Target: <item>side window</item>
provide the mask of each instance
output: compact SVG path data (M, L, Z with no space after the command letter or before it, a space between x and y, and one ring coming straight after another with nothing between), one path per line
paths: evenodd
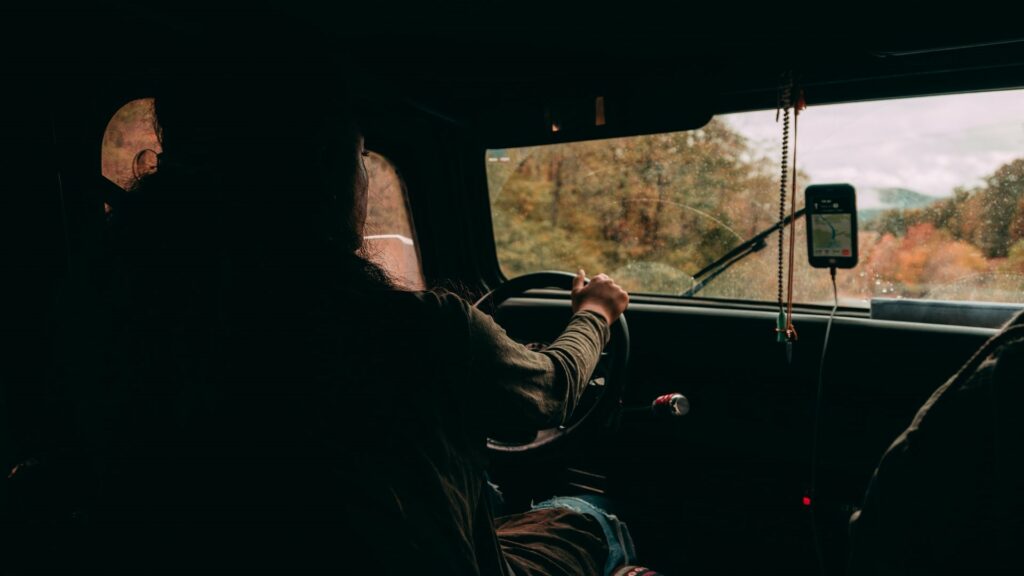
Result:
M369 179L368 210L365 233L365 251L372 260L386 270L399 286L416 290L423 289L425 285L415 240L415 234L408 208L404 185L395 168L386 158L371 151L364 161Z
M410 289L423 289L425 285L403 183L393 165L381 155L371 152L365 160L369 181L368 212L366 226L365 249L369 257L388 272L399 286ZM154 101L151 97L131 101L119 109L108 123L103 137L101 159L101 174L122 189L128 191L135 187L139 179L155 170L157 155L161 150L156 129Z
M156 131L154 101L151 97L131 101L120 108L109 121L103 136L101 159L101 172L103 176L124 190L131 190L140 178L156 169L156 154L161 151Z

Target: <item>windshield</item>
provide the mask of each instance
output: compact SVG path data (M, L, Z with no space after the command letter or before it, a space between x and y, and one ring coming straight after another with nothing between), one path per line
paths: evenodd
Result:
M1005 91L809 107L798 117L798 207L802 207L803 190L808 184L846 182L857 189L860 265L839 275L840 297L846 305L866 305L872 297L893 297L1009 301L1024 299L1024 91ZM486 163L498 259L508 277L546 268L610 273L630 291L678 295L694 287L693 274L779 220L779 158L783 131L774 110L718 116L700 130L595 141L486 151ZM773 302L776 296L777 234L766 237L766 248L749 255L701 289L700 296ZM794 226L797 237L795 296L799 302L826 303L832 299L828 273L807 266L803 219Z

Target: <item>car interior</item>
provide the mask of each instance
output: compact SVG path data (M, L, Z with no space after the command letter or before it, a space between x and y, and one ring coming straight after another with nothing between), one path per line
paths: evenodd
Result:
M620 278L631 300L580 407L565 427L489 441L491 478L513 512L552 495L595 494L614 502L615 513L628 524L642 564L665 574L844 574L849 556L849 517L859 508L878 460L927 399L1024 303L1024 220L1007 219L1005 246L989 249L990 235L951 232L953 224L893 224L883 212L928 219L928 207L988 195L1024 154L1024 69L1024 38L979 27L914 25L880 16L837 23L819 15L755 11L739 16L719 6L685 10L683 15L650 6L477 4L416 6L269 2L238 7L109 5L58 10L6 8L6 62L1 131L4 198L3 366L0 375L0 462L7 473L41 456L84 416L102 373L94 327L105 322L96 285L104 270L105 226L138 173L155 170L152 92L216 49L230 55L223 65L273 56L331 77L358 96L361 128L371 153L371 221L367 239L385 267L411 289L443 287L477 302L521 343L550 343L569 319L571 278L579 267ZM777 226L800 219L806 185L849 181L857 190L861 262L834 275L808 267L805 225ZM937 165L912 164L960 123L993 111L987 101L956 109L929 106L935 98L967 96L1014 98L1005 115L984 124L1012 144L983 158L974 172L930 195L922 178L945 174ZM999 289L914 291L907 272L937 269L934 254L949 256L941 284L961 289L965 278L999 277ZM600 208L622 190L677 193L687 209ZM879 106L862 115L879 123L832 125L819 147L816 122L844 106ZM844 147L827 170L816 163L829 142L859 130L871 154ZM854 164L881 155L903 161L892 173L908 180L866 177L889 168ZM911 110L924 120L906 148L884 148L911 127ZM1024 193L1014 176L1006 180L1014 212ZM948 244L910 245L910 238L927 233ZM943 167L974 149L951 145ZM780 188L780 160L797 170ZM316 122L315 110L295 110L299 121ZM759 176L724 176L755 165ZM652 220L662 228L648 238L642 230ZM5 484L1 506L16 508ZM952 220L986 217L954 212Z

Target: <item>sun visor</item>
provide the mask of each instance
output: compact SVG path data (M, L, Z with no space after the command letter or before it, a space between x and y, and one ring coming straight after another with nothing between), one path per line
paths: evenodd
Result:
M483 107L473 123L480 140L488 148L502 148L599 139L697 129L707 124L713 116L710 102L682 89L636 89L606 93L598 91L538 98L508 99Z

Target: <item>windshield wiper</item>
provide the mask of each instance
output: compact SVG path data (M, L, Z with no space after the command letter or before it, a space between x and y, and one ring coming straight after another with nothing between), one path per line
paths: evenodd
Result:
M793 220L804 217L806 209L802 208L791 215L787 216L782 220L738 245L724 255L700 270L693 277L694 284L691 288L680 294L681 297L692 297L717 277L729 268L751 254L759 251L767 247L766 238L780 229L789 226Z

